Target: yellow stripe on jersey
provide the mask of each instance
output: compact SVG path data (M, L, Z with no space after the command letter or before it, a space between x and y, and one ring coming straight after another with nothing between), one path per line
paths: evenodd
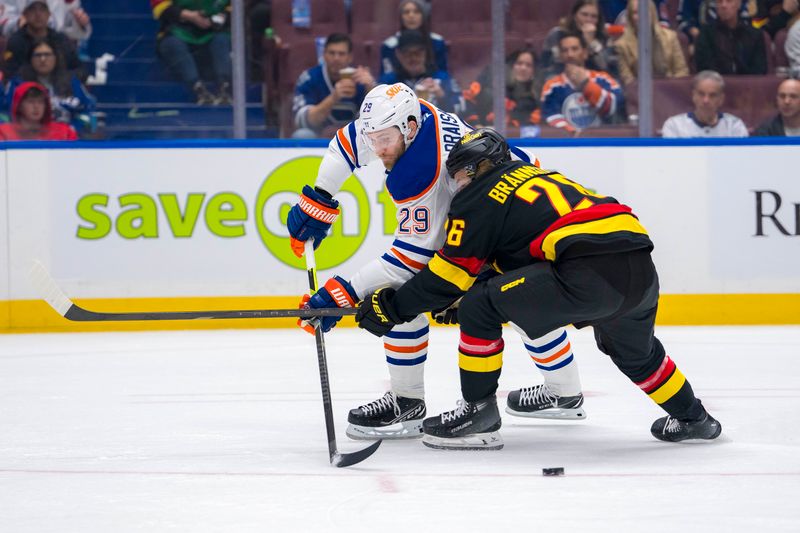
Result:
M485 373L500 370L502 367L502 352L488 357L479 357L467 355L459 351L459 369L467 371Z
M677 367L672 376L663 384L654 391L648 395L652 400L659 404L663 404L677 393L686 381L685 377Z
M555 259L556 251L556 246L561 239L574 235L581 234L610 234L616 232L624 231L647 235L647 231L634 216L627 214L622 214L603 219L591 221L565 226L554 231L545 238L542 244L542 249L546 259L551 261Z
M454 285L463 291L467 291L475 282L477 276L473 276L468 272L444 260L437 253L430 261L427 265L431 272L448 282Z

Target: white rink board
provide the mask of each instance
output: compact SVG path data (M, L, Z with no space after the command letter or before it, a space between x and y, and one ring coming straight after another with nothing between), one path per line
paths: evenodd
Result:
M278 214L295 200L294 192L274 195L260 214L256 212L257 197L276 168L299 157L323 155L324 148L164 148L12 150L0 151L7 160L7 181L0 194L9 208L0 225L0 248L0 296L14 301L36 297L25 278L31 259L40 259L71 296L85 298L216 296L288 296L305 291L305 277L271 253L260 237L256 221L259 216L274 233L287 235ZM800 293L800 238L793 204L800 203L800 151L797 146L690 146L546 147L532 149L546 168L557 168L569 177L633 207L656 242L655 257L665 294ZM78 228L89 225L77 212L78 201L90 194L108 195L108 205L101 209L113 222L124 209L117 202L122 195L140 194L158 201L160 195L174 195L183 211L189 194L202 195L203 205L190 237L174 237L161 205L155 202L158 238L124 238L113 228L106 237L90 240L78 238ZM342 195L347 231L358 232L358 217L369 217L367 237L354 255L328 272L349 276L361 265L383 253L393 238L384 232L384 210L377 197L382 188L382 167L376 165L359 174L367 205L360 205L353 196ZM235 195L246 210L246 218L228 223L245 233L236 237L220 237L211 232L204 218L210 198L217 194ZM764 191L766 210L774 211L774 195L780 195L783 205L774 217L790 235L783 235L772 221L764 218L764 236L756 236L755 191ZM314 175L296 175L296 187L313 180ZM336 245L332 238L320 250Z

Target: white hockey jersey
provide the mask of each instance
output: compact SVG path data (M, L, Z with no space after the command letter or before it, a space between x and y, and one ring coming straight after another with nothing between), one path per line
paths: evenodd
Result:
M468 131L474 129L454 114L443 111L421 99L421 123L415 138L385 177L387 189L397 208L397 226L391 248L380 257L363 266L349 281L360 299L381 287L399 287L423 268L443 244L445 223L451 201L456 191L455 181L449 177L445 164L450 151L458 140ZM339 130L331 141L320 167L315 186L335 195L353 171L368 164L376 158L362 137L360 119ZM516 157L529 162L529 157L522 151L511 149Z

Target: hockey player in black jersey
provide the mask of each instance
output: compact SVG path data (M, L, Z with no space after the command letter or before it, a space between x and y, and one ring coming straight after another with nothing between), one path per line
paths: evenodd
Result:
M467 133L450 152L446 167L460 187L452 202L448 218L446 242L424 269L398 289L379 289L361 303L356 319L360 327L378 335L422 312L439 309L462 297L457 316L460 324L459 365L463 398L455 410L423 420L424 444L435 448L498 449L503 446L498 430L501 425L495 394L502 365L502 323L512 322L532 338L564 325L593 326L598 349L609 355L617 367L669 414L653 422L650 433L659 440L714 439L721 433L721 425L706 411L653 332L660 285L651 257L652 241L630 208L609 197L596 194L558 173L521 162L511 161L505 139L489 128ZM488 264L502 274L483 282L475 282L479 272Z

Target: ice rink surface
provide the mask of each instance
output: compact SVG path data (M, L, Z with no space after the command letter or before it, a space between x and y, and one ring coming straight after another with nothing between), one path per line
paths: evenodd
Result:
M433 451L417 441L385 442L374 456L351 468L329 467L314 338L298 330L158 332L143 333L0 335L0 532L150 532L382 531L680 532L800 532L800 382L800 327L704 328L663 328L656 332L711 413L723 423L723 435L715 442L670 445L651 438L648 427L663 413L595 348L590 330L569 330L582 376L588 418L584 421L550 422L504 416L502 451ZM388 387L381 341L360 330L340 329L327 334L328 358L339 448L347 453L365 445L345 437L346 411L380 396ZM432 328L426 375L429 416L454 408L459 395L455 328ZM500 384L501 407L509 390L542 381L513 331L506 330L505 364ZM564 477L542 477L542 467L564 466Z

